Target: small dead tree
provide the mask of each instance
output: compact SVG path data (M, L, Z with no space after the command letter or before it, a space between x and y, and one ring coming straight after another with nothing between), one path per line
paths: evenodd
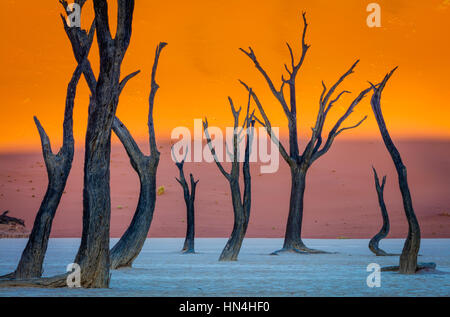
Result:
M375 186L377 193L378 200L382 216L383 224L380 230L369 242L369 249L377 256L385 256L396 255L394 254L390 254L379 248L379 244L380 240L385 238L388 235L390 228L389 216L387 210L384 199L384 189L386 181L386 176L383 176L381 184L375 168L373 167L374 178Z
M414 274L420 269L437 267L434 263L417 264L417 258L420 247L421 235L419 224L413 208L412 200L407 179L407 170L402 160L399 152L394 144L386 126L381 107L381 95L388 81L397 68L395 68L387 74L379 85L372 85L374 92L371 100L371 104L382 138L395 166L398 176L399 185L402 197L405 214L408 222L408 234L400 258L400 263L398 267L393 267L383 268L383 270L397 270L402 274Z
M180 177L176 179L183 189L183 193L184 199L186 206L187 222L186 235L184 243L182 250L182 253L186 254L195 253L194 241L195 237L195 210L194 205L195 201L196 187L199 180L195 181L192 173L190 173L190 189L185 177L183 168L188 150L186 147L185 152L185 157L179 162L177 160L172 148L172 155L179 172Z
M282 249L272 254L277 254L281 252L314 253L324 253L326 252L308 248L301 239L304 198L306 183L306 176L310 166L319 158L328 152L334 140L341 132L358 127L366 118L351 126L341 128L342 123L348 118L355 108L372 88L364 89L351 103L345 112L331 129L325 142L322 147L322 132L327 115L333 106L343 94L350 92L345 90L341 92L332 100L332 96L344 79L353 73L358 61L353 64L328 90L322 81L323 90L319 102L319 108L315 125L312 129L312 135L301 155L299 151L297 120L297 108L296 77L304 61L307 52L310 46L305 43L306 32L308 26L305 13L302 14L304 26L302 37L302 47L301 56L298 62L295 61L294 52L287 42L287 46L290 54L291 68L285 65L288 75L287 79L282 75L280 88L278 91L270 77L261 65L251 47L247 50L240 49L250 59L266 81L270 90L280 104L288 120L289 136L289 153L273 133L271 123L265 112L261 103L256 94L248 85L241 81L243 85L247 88L255 102L263 119L254 118L265 127L270 137L279 148L280 153L291 169L291 189L289 211L285 234L284 244ZM286 84L289 91L289 106L284 94Z
M94 23L88 34L86 34L87 45L84 51L80 57L80 62L73 74L67 89L64 119L63 126L63 143L61 148L57 154L53 153L51 146L50 139L38 119L33 117L41 139L42 151L48 175L48 184L46 192L34 221L33 227L26 246L19 261L17 268L14 272L0 278L19 279L37 278L41 276L43 272L43 265L53 221L60 201L63 194L73 161L74 153L73 120L73 113L76 89L83 70L86 64L95 29Z
M204 130L208 145L215 162L223 176L228 180L230 186L234 216L234 226L230 237L218 260L221 261L236 261L248 226L251 206L251 177L249 160L253 135L253 131L255 122L254 117L254 111L250 115L251 90L250 90L247 108L246 116L241 128L239 130L239 120L241 109L236 110L233 103L232 99L228 97L234 119L233 148L233 152L228 152L228 147L226 146L228 154L232 159L232 165L230 173L226 172L218 158L209 133L208 130L208 122L206 117L203 123ZM243 166L244 192L242 197L240 186L240 176L239 145L242 141L245 136L245 150ZM245 133L244 137L241 133Z

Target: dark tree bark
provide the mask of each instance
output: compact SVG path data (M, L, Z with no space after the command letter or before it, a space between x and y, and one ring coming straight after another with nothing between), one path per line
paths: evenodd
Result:
M142 153L133 138L124 124L116 117L113 123L113 130L124 146L130 159L131 164L139 176L140 184L140 194L137 208L131 223L124 234L115 246L111 249L110 260L112 269L124 267L130 267L142 248L148 233L151 223L155 206L156 194L156 172L159 161L160 152L157 150L153 119L153 110L156 93L159 88L155 78L160 54L167 43L160 43L156 50L151 79L151 86L149 100L149 105L148 124L150 149L151 153L148 157ZM76 59L80 60L80 54L85 46L86 40L86 34L74 28L69 28L65 23L65 30L72 44L73 51ZM84 75L93 95L94 94L97 83L95 76L89 63L84 69ZM119 84L119 96L128 81L139 73L139 71L127 75Z
M149 157L143 154L127 129L116 116L113 125L113 129L115 133L119 138L124 146L130 159L131 164L139 176L140 182L140 193L138 205L131 223L122 237L111 250L111 268L115 269L123 267L130 267L135 259L139 254L144 244L148 234L152 220L156 201L156 174L160 156L156 143L153 119L153 111L155 95L159 87L155 79L157 67L161 51L168 44L162 42L157 46L151 80L151 88L149 100L149 108L148 121L150 152ZM121 82L125 85L127 77Z
M396 68L389 73L388 73L379 85L373 86L374 93L371 99L371 104L382 138L395 166L398 176L399 185L402 197L405 214L408 222L408 234L400 258L399 273L404 274L415 274L419 267L417 261L418 254L420 247L421 234L419 224L414 211L408 183L406 166L404 165L399 152L393 142L385 123L381 108L381 94L391 76L395 72Z
M232 157L233 158L231 172L227 173L218 159L208 131L208 123L207 119L203 122L204 130L208 145L216 164L221 172L228 181L230 186L234 216L234 226L230 237L218 260L221 261L236 261L244 238L246 233L249 221L251 205L251 180L249 160L253 135L253 130L255 122L254 117L254 111L250 115L250 104L252 91L250 89L246 117L239 132L239 119L241 108L236 110L230 97L228 97L234 119L233 150ZM246 142L243 166L244 189L243 198L242 198L239 180L240 179L239 172L240 167L239 158L239 143L245 138L241 135L245 129L245 136Z
M108 8L106 0L94 0L94 6L97 35L100 57L100 71L95 91L90 104L85 146L84 186L83 195L83 228L81 242L75 261L81 268L81 285L86 288L108 288L110 278L110 260L109 241L111 204L110 199L110 169L111 131L118 103L120 82L120 68L131 38L134 0L118 0L118 12L116 37L112 38L109 27Z
M184 169L185 158L179 163L173 153L173 157L179 170L179 178L176 179L183 189L183 193L184 199L186 206L187 222L186 235L184 243L182 250L182 253L186 254L195 253L194 238L195 240L195 210L194 205L195 201L196 187L199 180L195 181L191 172L190 177L190 189L185 177L183 167ZM186 148L186 156L188 152ZM172 154L173 152L173 146L172 148Z
M376 171L374 167L373 169L375 186L377 193L378 200L381 212L383 224L380 230L369 242L369 249L377 256L385 256L396 255L394 254L390 254L379 248L379 244L380 240L385 238L388 234L390 229L390 225L389 218L387 210L384 199L384 188L386 181L386 176L383 176L381 185Z
M63 126L63 145L57 154L53 153L51 147L50 140L45 131L36 117L34 119L41 139L43 155L48 175L48 184L46 192L35 219L31 233L18 265L14 272L3 277L18 279L23 279L36 278L41 276L43 272L43 264L54 217L61 198L63 194L71 168L74 154L73 117L74 102L76 94L76 90L83 68L86 64L95 29L94 24L87 36L87 45L79 64L76 69L68 85Z
M115 38L112 38L109 25L107 0L93 0L95 16L95 24L100 57L100 73L95 88L89 85L94 91L90 100L88 122L85 143L85 154L83 204L83 227L81 243L74 262L81 266L81 285L86 288L105 288L109 286L110 274L110 264L109 235L111 206L110 201L110 167L111 131L118 103L119 95L121 90L120 73L120 68L131 38L134 0L118 0L117 30ZM63 274L55 277L36 279L27 279L11 284L0 282L0 286L66 287L66 278L68 274ZM69 38L79 40L74 34L68 32ZM85 1L77 1L82 5ZM65 6L65 1L59 1Z
M278 146L283 159L287 162L291 170L291 191L288 217L283 248L272 254L277 254L281 252L314 253L325 253L325 252L308 248L301 239L305 188L307 172L314 161L325 154L330 148L336 136L345 130L356 128L367 118L364 118L353 126L341 128L341 124L345 121L355 108L372 88L365 89L357 96L331 130L325 143L322 147L322 132L326 117L329 111L342 95L349 92L344 90L337 95L335 99L331 99L334 92L347 76L353 73L358 61L354 63L346 73L342 75L336 83L328 90L322 81L323 90L320 100L316 123L312 130L312 136L301 155L299 151L297 121L297 110L296 77L304 61L307 52L310 46L305 43L305 39L307 28L306 14L302 13L304 25L302 37L302 49L299 61L295 62L294 52L289 44L287 44L291 61L291 68L285 65L288 76L287 80L282 76L280 90L276 89L272 80L258 61L252 47L247 51L239 49L249 57L266 81L272 93L281 105L288 120L289 136L289 153L273 133L271 124L255 92L250 93L256 103L263 120L255 119L266 128L267 132L271 138ZM286 99L284 93L286 83L289 89L289 105ZM241 81L248 91L252 91L248 85Z

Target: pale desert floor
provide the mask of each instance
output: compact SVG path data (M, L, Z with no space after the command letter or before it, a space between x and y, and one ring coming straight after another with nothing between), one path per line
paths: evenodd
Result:
M79 289L0 289L0 296L185 296L189 297L204 296L450 296L450 239L422 239L419 261L437 263L438 273L424 273L408 276L390 272L381 272L381 287L368 288L366 281L371 272L367 272L367 266L371 263L376 263L381 266L398 265L398 257L377 257L369 251L367 239L308 239L304 241L311 247L338 253L334 254L307 255L287 254L276 256L268 255L282 245L282 239L245 239L238 261L229 263L218 262L219 255L226 242L224 238L201 238L196 241L197 254L182 255L179 251L184 240L179 238L153 238L147 240L141 253L134 263L133 268L112 271L110 289L93 290ZM79 239L51 239L44 266L45 276L64 272L67 265L72 262L79 245ZM0 275L13 271L27 239L1 239L0 244ZM400 239L388 239L382 241L380 246L389 252L395 253L400 252L404 241Z
M313 165L308 175L305 203L303 234L304 238L369 238L377 232L382 223L371 169L372 163L377 168L380 175L388 174L385 197L391 220L391 232L388 238L402 238L406 237L407 227L394 167L383 144L378 141L337 141L330 151ZM450 238L450 141L398 141L397 145L407 167L414 206L422 228L422 236L426 238ZM33 153L0 153L0 211L10 210L10 216L23 218L29 230L45 191L47 177L41 153L37 151ZM260 174L258 163L252 166L253 203L247 237L283 237L288 210L290 175L286 164L281 158L279 171L274 174ZM200 181L197 188L196 211L196 237L226 237L231 233L233 218L228 184L213 163L185 163L185 174L192 172ZM158 198L149 237L183 237L185 233L185 208L181 188L175 179L178 171L170 157L170 148L167 142L159 142L162 154L158 174L157 186L165 186L165 193ZM139 186L138 179L122 146L117 144L112 149L111 177L112 199L112 211L111 234L119 238L129 224L137 203ZM79 149L76 153L72 171L53 225L52 237L80 237L82 228L82 207L83 151Z

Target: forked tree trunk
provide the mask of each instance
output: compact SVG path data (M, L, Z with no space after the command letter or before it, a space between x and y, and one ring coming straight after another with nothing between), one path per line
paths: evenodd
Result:
M134 6L134 0L118 0L117 36L113 39L110 32L107 0L93 0L95 15L95 23L100 56L100 69L99 78L89 104L89 112L85 144L84 186L83 193L83 228L81 242L75 261L81 268L81 285L86 288L105 288L109 286L110 255L109 248L110 208L110 166L111 134L112 124L115 117L120 91L120 68L131 38L131 31ZM23 280L12 285L7 283L0 283L0 286L66 287L66 278L68 274L63 274L55 277Z
M154 153L150 156L145 156L139 149L137 145L124 125L116 117L113 127L115 133L119 138L127 151L131 164L139 176L140 184L140 192L138 204L132 220L129 226L118 242L114 246L111 250L111 269L117 269L123 267L130 267L135 259L139 254L145 242L152 221L156 199L156 173L159 160L159 153Z
M254 110L250 115L250 107L252 91L250 88L246 115L240 131L239 129L239 119L241 108L236 110L230 97L228 97L234 119L234 125L232 163L231 173L227 173L224 169L222 165L218 160L208 131L208 124L207 119L203 122L204 130L210 150L219 169L228 181L230 185L234 217L234 223L231 235L219 258L219 261L236 261L242 245L243 240L245 236L249 222L251 205L251 178L249 160L251 149L255 121L254 116ZM239 145L242 140L241 135L244 131L245 135L245 150L243 166L244 189L243 198L242 198L240 186L239 182L240 178L239 173L240 166L239 159Z
M16 269L13 273L0 277L4 278L25 279L42 277L43 269L43 265L53 221L61 198L63 194L73 161L74 151L73 122L73 112L77 86L82 73L83 68L86 64L86 58L80 60L81 64L78 65L68 85L63 126L63 144L60 150L57 154L53 154L51 147L50 140L44 129L36 117L34 118L41 140L43 155L48 175L48 184L46 192L35 219L32 230L25 248L20 259ZM86 53L88 54L94 33L94 27L92 27L89 36L89 41Z
M156 172L159 161L160 154L156 145L153 117L153 111L155 95L159 87L155 79L160 53L167 43L162 42L157 47L151 77L151 86L149 100L148 125L150 149L151 153L149 157L143 154L124 124L116 117L113 123L113 130L125 148L130 159L131 164L139 176L140 184L140 194L138 204L134 216L130 225L122 237L111 250L110 259L112 269L116 269L122 267L130 267L140 252L147 236L152 221L156 197ZM68 27L63 18L64 27L67 35L71 42L74 55L76 60L80 60L87 42L87 34L80 29ZM84 75L93 96L97 85L96 79L88 60L87 65L84 69ZM119 96L122 91L129 80L138 74L141 71L137 71L126 76L119 84Z
M110 195L110 170L111 130L117 107L120 87L120 68L131 37L131 29L134 6L134 0L118 0L118 16L116 37L112 39L109 28L108 9L106 0L94 0L94 6L97 34L100 56L100 71L94 95L89 106L89 113L86 137L83 200L83 228L81 242L75 261L81 268L81 285L86 288L108 288L110 278L110 262L109 241L111 208Z
M194 238L195 240L195 210L194 205L195 201L196 187L199 180L195 181L193 176L194 175L190 174L190 180L191 188L190 190L185 177L183 167L184 167L185 159L180 162L179 163L173 153L173 159L175 160L177 168L179 169L179 178L175 178L181 186L183 190L183 195L186 206L187 224L185 241L182 249L182 253L186 254L195 253ZM186 156L188 152L186 148ZM172 154L173 152L173 146L172 148Z
M153 67L151 77L151 86L149 98L148 125L150 152L149 156L144 155L123 123L116 117L113 124L113 130L120 140L127 152L132 166L139 176L140 184L140 194L138 204L131 223L122 237L111 250L111 269L117 269L123 267L130 267L135 259L141 251L147 237L152 222L156 199L156 175L160 157L160 154L157 148L156 141L153 117L154 101L159 86L156 82L156 73L160 55L162 50L168 43L160 42L156 49ZM121 81L119 93L121 92L129 79L135 76L139 72L134 72Z
M389 218L386 206L384 200L384 188L386 181L386 176L383 177L381 185L376 171L374 167L373 169L375 186L377 193L378 200L381 212L383 222L382 226L380 230L369 242L369 249L377 256L383 256L396 255L394 254L390 254L379 248L379 243L381 239L385 238L388 234L390 229L390 225Z
M420 248L420 242L421 238L420 227L413 208L412 201L407 179L407 173L406 168L402 161L400 154L394 144L387 129L381 109L381 94L387 82L394 72L395 69L386 75L383 81L378 85L373 87L374 93L371 100L372 109L374 114L382 137L386 147L394 163L398 176L399 185L402 196L404 209L409 228L407 237L400 258L399 273L406 274L412 274L416 273L418 267L417 262L418 253Z

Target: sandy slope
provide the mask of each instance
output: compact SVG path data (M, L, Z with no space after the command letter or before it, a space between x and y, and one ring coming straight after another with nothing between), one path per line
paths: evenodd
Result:
M371 168L373 163L381 175L388 174L385 193L387 206L391 216L391 238L405 237L407 228L393 165L383 145L377 141L338 141L328 154L315 163L308 176L307 183L304 223L304 238L336 238L340 237L367 238L376 233L380 225L380 217ZM450 141L398 141L398 147L402 154L409 173L409 179L415 207L422 227L423 237L433 238L441 237L450 238ZM9 209L12 216L25 219L26 224L30 229L45 190L47 179L41 154L36 152L25 154L0 154L0 211ZM290 184L289 171L284 162L280 160L280 170L275 174L259 175L259 168L256 164L252 167L253 183L253 204L248 237L282 237L287 216ZM233 219L228 185L213 163L186 163L186 173L193 172L196 178L200 179L197 196L197 237L225 237L231 232ZM182 237L185 232L185 208L181 190L174 178L178 173L169 155L169 144L160 141L162 155L158 176L158 186L165 185L165 194L158 197L154 220L150 233L151 237ZM112 200L112 214L111 235L118 238L126 228L134 212L138 196L138 180L122 147L115 144L112 154L111 174ZM81 232L83 151L77 151L69 182L54 222L52 237L79 237Z
M381 272L381 284L379 288L368 288L366 281L368 276L367 267L369 263L377 263L381 266L398 264L398 257L375 257L367 247L368 240L353 239L349 240L306 240L309 246L339 253L335 254L309 255L288 255L272 256L268 254L282 244L282 239L245 239L238 262L226 263L216 261L227 240L222 238L209 238L197 239L196 244L198 254L184 255L178 253L184 240L169 238L155 238L147 240L140 255L136 260L133 268L113 271L109 290L58 289L54 290L28 289L0 289L0 296L194 296L450 296L450 239L426 239L422 241L420 261L437 263L440 274L420 274L412 276L406 276L391 272ZM64 272L67 265L73 261L80 239L51 239L44 266L46 276ZM0 243L0 274L9 272L14 268L27 239L2 239ZM403 241L395 239L383 240L381 245L386 251L397 252L402 249Z

